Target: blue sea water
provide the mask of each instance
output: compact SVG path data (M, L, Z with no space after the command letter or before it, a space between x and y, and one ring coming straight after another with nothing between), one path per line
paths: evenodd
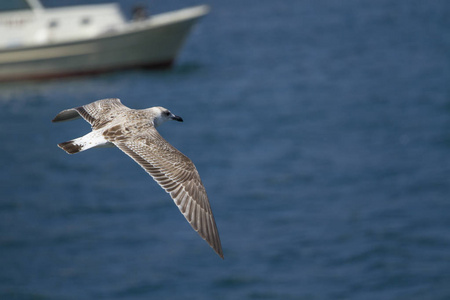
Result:
M34 82L0 84L0 299L374 299L450 299L450 3L446 1L379 0L318 1L296 0L268 1L209 1L212 10L192 32L174 68L166 71L128 71L97 76ZM225 259L221 260L191 228L165 192L145 172L117 149L94 149L70 157L55 145L89 132L89 125L81 120L56 125L49 122L59 111L109 97L119 97L128 107L139 108L162 105L184 118L185 123L166 123L159 129L162 135L195 162L207 190L223 244ZM149 1L152 13L201 3L176 0L168 2ZM121 6L128 10L134 2L121 0ZM54 1L48 3L76 4L80 1Z

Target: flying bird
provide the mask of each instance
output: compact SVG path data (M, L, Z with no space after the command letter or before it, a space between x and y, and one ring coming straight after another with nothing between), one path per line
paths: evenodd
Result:
M91 148L108 147L117 147L139 164L171 197L181 212L192 227L214 250L223 259L223 253L218 231L205 189L195 166L190 159L179 151L164 139L155 128L166 121L171 120L182 122L182 118L171 113L168 109L161 107L155 107L139 110L131 109L122 104L119 99L111 98L96 101L86 105L62 111L51 122L59 122L77 119L81 117L91 125L93 131L81 137L57 145L71 155Z

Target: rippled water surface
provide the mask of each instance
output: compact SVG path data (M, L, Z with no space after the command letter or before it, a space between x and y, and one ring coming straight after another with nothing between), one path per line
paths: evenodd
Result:
M296 1L231 1L210 1L212 12L197 25L172 71L138 71L42 82L2 83L0 87L0 299L450 299L450 4L446 1ZM191 228L165 192L152 179L118 149L94 149L70 157L55 145L89 132L89 125L81 120L56 125L49 122L59 111L109 97L119 97L128 107L139 108L162 105L184 118L184 123L169 122L159 129L162 135L195 162L207 190L221 236L226 260L221 260ZM154 13L200 3L175 0L169 3L150 1ZM122 0L121 5L128 10L133 2Z

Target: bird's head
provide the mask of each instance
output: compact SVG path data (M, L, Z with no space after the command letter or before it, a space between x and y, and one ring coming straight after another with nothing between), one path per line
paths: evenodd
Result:
M168 110L168 109L161 107L153 107L149 109L153 112L154 117L153 122L155 127L157 127L166 121L170 120L174 120L179 122L183 122L183 119L179 116L175 115Z

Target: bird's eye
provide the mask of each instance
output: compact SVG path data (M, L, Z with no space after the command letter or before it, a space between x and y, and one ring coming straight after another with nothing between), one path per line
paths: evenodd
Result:
M169 111L165 111L163 114L166 116L170 116L171 113Z

